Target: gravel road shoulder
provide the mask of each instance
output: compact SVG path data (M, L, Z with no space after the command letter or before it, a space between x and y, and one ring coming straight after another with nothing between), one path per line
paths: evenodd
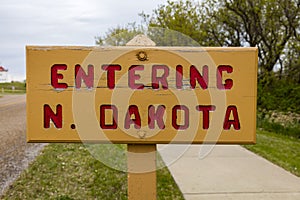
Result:
M0 151L0 197L7 187L20 175L23 170L27 168L29 163L36 157L46 144L30 144L26 143L26 101L25 103L26 95L8 95L0 98L0 136L1 140Z

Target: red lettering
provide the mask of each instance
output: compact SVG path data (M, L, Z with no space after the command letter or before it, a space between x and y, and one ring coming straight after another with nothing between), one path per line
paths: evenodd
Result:
M137 84L136 85L135 80L139 80L140 79L140 75L136 74L135 73L136 70L144 70L144 66L142 65L134 65L130 67L128 73L128 83L130 88L133 89L143 89L144 87L144 85L142 84Z
M88 74L86 74L83 68L79 65L79 64L75 66L75 88L79 89L81 86L82 80L83 80L87 88L93 88L94 84L94 66L92 65L88 65Z
M178 89L182 89L183 81L182 83L183 77L183 67L181 65L177 65L176 68L176 88Z
M131 124L134 124L134 126L136 129L140 129L141 127L141 120L138 108L136 105L130 105L126 114L124 125L125 130L126 129L129 129ZM136 117L133 119L131 119L131 115L133 115Z
M173 107L172 112L172 126L177 130L183 130L188 128L189 126L189 110L186 106L182 105L177 105ZM183 125L179 125L177 122L177 112L180 110L184 111L184 123Z
M231 79L227 79L225 80L225 84L223 84L222 77L222 72L225 71L228 73L232 73L233 72L233 68L229 65L219 65L217 69L217 87L218 89L227 90L231 89L233 85L233 80Z
M50 106L47 104L45 104L44 107L44 128L50 128L50 119L53 122L55 127L58 128L62 128L62 107L59 103L56 107L56 113L54 113Z
M215 111L216 107L213 105L199 105L195 107L198 111L202 111L203 113L203 126L202 124L203 129L208 129L209 127L209 118L210 120L209 113L211 111Z
M152 68L152 88L154 89L158 89L159 87L159 83L163 84L162 85L163 90L164 89L168 89L168 83L167 78L169 75L169 70L168 66L164 65L153 65ZM162 76L161 77L157 77L157 72L158 70L162 70L164 71Z
M148 108L148 125L150 129L154 129L155 127L155 121L156 121L158 126L160 129L164 129L165 127L165 125L163 119L164 114L165 110L166 109L164 105L159 105L155 113L155 106L151 105Z
M58 89L64 89L68 88L68 85L65 83L58 83L58 79L63 79L63 74L59 74L58 71L59 70L65 70L67 69L67 65L65 64L54 64L51 68L51 86L52 84L53 88Z
M201 75L197 68L193 65L190 68L190 84L192 89L194 89L196 86L196 79L203 90L207 89L208 81L208 66L206 65L204 65L202 69L202 74L204 75Z
M240 123L238 115L237 107L232 105L230 106L228 106L226 112L223 126L224 130L229 130L231 126L232 124L235 130L240 130ZM232 112L233 118L231 121L230 118Z
M190 84L192 89L194 89L196 86L196 79L202 89L207 89L208 87L208 66L203 66L202 71L202 76L195 66L192 65L190 68Z
M117 129L118 115L118 110L116 106L114 105L101 105L100 108L100 127L103 129ZM106 110L112 110L113 112L112 124L106 124L106 120L105 113Z
M115 71L119 71L121 70L121 66L116 64L112 64L110 65L102 65L102 69L107 71L107 85L109 89L114 89L115 87Z

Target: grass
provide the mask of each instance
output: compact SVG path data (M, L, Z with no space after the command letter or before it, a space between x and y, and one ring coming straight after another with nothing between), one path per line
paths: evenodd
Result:
M0 83L0 94L21 94L26 93L26 84L23 82L11 82L9 83Z
M3 90L3 93L0 89L0 93L2 93L0 95L7 95L20 94L24 94L27 92L24 90Z
M300 124L296 124L292 127L293 126L284 126L278 123L272 122L274 123L269 122L267 119L263 119L262 121L261 119L258 125L259 127L263 127L263 130L276 133L279 134L293 137L298 138L300 139Z
M269 132L272 132L300 139L300 121L299 114L293 113L291 113L283 114L279 112L270 111L278 118L272 117L271 113L270 115L268 112L268 117L262 115L267 115L262 113L258 113L257 120L257 127ZM270 119L271 114L272 119Z
M293 137L285 135L264 131L257 130L257 145L245 145L246 148L259 155L278 165L296 175L300 177L300 139Z
M18 180L9 188L1 199L51 199L55 200L90 199L127 199L127 173L112 169L102 163L108 163L116 168L122 168L126 167L126 156L125 145L95 145L69 144L51 144L46 146L41 155L37 157L36 161L31 164L28 169L23 172ZM259 129L257 131L257 145L243 145L248 149L296 175L300 178L300 139L289 134L280 134ZM176 199L180 200L184 198L166 167L157 171L157 191L158 199ZM158 157L158 167L163 164L162 160ZM91 153L97 156L96 160Z
M85 146L81 144L51 144L46 146L41 155L37 157L36 161L31 164L5 193L2 199L51 199L55 200L88 199L99 199L103 200L108 199L127 199L127 173L115 170L108 167L93 157ZM157 191L158 199L176 199L180 200L184 198L166 167L157 171ZM125 158L125 148L121 144L120 147L124 153L120 153L116 158L112 158L112 160L120 160L121 166ZM104 156L108 157L114 153L105 150L97 151L104 153L98 156ZM99 147L91 146L91 149L97 149Z

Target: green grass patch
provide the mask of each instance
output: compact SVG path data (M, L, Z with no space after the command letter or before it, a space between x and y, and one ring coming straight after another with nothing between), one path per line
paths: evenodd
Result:
M284 135L289 136L300 139L300 124L298 123L293 126L284 126L278 123L274 122L270 122L266 119L262 119L258 121L258 127L259 127L266 131Z
M100 145L94 146L90 145L87 149L83 144L51 144L46 146L41 155L29 166L6 192L1 199L53 199L57 200L86 199L99 199L103 200L108 199L127 199L127 173L112 169L108 167L93 157L89 150L99 153L97 156L107 157L118 154L115 158L108 158L108 162L116 162L116 164L123 165L126 160L125 145L114 146L110 151L107 145L103 145L104 149ZM157 191L158 199L176 199L180 200L184 198L166 167L157 171ZM120 149L117 152L114 148ZM117 162L118 158L121 162ZM161 160L158 162L161 164Z
M3 90L3 92L0 88L0 91L1 95L8 95L21 94L25 94L26 92L26 90Z
M0 83L0 94L19 94L26 93L26 83L22 82L11 82L9 83Z
M293 137L300 139L300 115L296 113L288 112L270 111L259 109L258 108L257 117L257 127L258 129L266 131L280 134Z
M243 145L248 149L257 154L267 159L277 165L283 168L300 177L300 140L297 138L270 132L257 130L257 145Z

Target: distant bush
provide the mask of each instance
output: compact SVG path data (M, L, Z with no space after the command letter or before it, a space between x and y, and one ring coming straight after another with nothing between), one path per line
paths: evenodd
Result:
M257 100L258 108L268 110L275 110L285 112L291 112L300 114L300 84L284 79L279 79L276 77L269 76L258 80L258 98Z
M264 130L282 134L298 138L300 138L300 84L287 78L282 77L281 79L275 76L277 74L273 74L268 76L263 77L258 80L258 85L257 104L258 106L257 123L258 128L260 128Z
M6 93L9 94L22 94L26 92L26 83L24 82L12 82L10 83L0 83L0 94Z
M264 130L281 134L293 137L300 139L300 114L299 114L288 112L287 113L275 111L270 111L258 109L257 120L257 127Z

